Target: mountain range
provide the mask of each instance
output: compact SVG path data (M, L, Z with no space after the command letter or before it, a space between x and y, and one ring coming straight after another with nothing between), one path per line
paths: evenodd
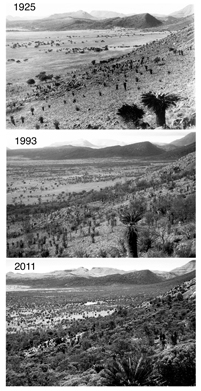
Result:
M96 267L90 270L82 267L77 269L73 269L60 271L56 271L48 273L25 273L25 274L9 272L6 276L6 281L8 285L16 284L20 285L39 286L44 288L49 287L65 287L88 286L100 285L121 284L152 284L159 283L189 274L191 277L195 275L196 262L193 260L180 267L174 269L169 272L163 271L139 270L131 271L126 271L112 268Z
M63 145L29 149L30 148L22 149L7 149L7 156L12 157L27 158L35 160L55 160L76 159L99 158L112 158L116 157L125 158L141 158L148 159L152 157L167 160L176 159L195 151L195 142L191 141L196 139L193 131L193 134L180 139L179 146L174 146L174 142L170 144L171 146L170 150L167 150L167 144L165 147L161 146L159 147L148 141L125 145L124 146L118 145L102 148L95 148L87 146L83 146ZM91 144L85 140L82 144L89 145Z
M67 145L84 147L97 148L104 148L110 146L120 145L123 146L127 144L125 142L109 139L103 139L99 140L97 139L93 140L92 139L90 143L88 140L81 139L77 139L77 140L66 141L60 142L56 142L50 145L50 147L54 147L63 146Z
M33 30L46 30L59 31L73 29L108 29L116 27L141 29L152 28L174 23L181 19L189 17L194 14L193 5L190 5L182 9L167 16L161 15L156 16L148 13L125 15L124 14L111 11L93 11L89 13L82 10L51 15L45 18L29 19L25 20L21 18L9 16L7 18L7 28L21 28Z

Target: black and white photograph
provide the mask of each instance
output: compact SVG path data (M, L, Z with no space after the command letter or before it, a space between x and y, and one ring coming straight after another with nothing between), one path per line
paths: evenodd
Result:
M195 58L194 35L194 6L187 1L133 2L127 0L116 2L110 0L61 2L52 2L41 0L34 3L15 3L8 0L6 11L6 128L11 129L101 129L153 129L157 128L188 129L195 127L196 120L195 99L195 71L194 66Z
M57 262L44 260L31 261L27 263L7 260L7 287L6 313L7 335L7 367L6 386L13 386L136 386L195 386L195 315L196 293L195 260L178 259L127 260L109 260L100 262L96 259L92 261L84 260L74 261L58 260Z
M86 139L82 139L83 131L75 130L69 134L61 130L56 133L52 130L28 132L29 137L15 137L11 131L7 136L7 258L49 258L53 257L76 258L188 258L195 257L195 195L196 189L195 166L195 133L188 130L132 130L102 130L100 139L95 131L89 130L84 132Z

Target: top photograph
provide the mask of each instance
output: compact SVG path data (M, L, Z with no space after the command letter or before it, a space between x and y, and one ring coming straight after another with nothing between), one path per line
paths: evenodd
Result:
M125 0L122 4L111 0L94 2L76 0L71 3L40 0L32 3L20 3L8 2L6 8L6 129L171 129L196 129L195 88L194 5L184 1L155 3L150 1L136 3Z

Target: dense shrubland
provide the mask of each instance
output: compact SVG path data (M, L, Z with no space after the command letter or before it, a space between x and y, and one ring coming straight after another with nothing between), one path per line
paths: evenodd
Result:
M105 317L87 318L80 320L68 321L56 327L47 328L35 326L35 330L7 334L7 386L53 386L57 385L66 386L112 386L145 386L149 385L158 386L195 386L195 299L194 295L195 279L187 281L182 284L172 288L165 293L145 299L136 294L137 302L134 296L127 294L121 297L121 306L118 297L112 302L117 305L115 313ZM22 294L24 299L20 303L26 302L27 311L49 300L41 295L37 302L33 296ZM7 305L14 307L15 299L7 299ZM48 309L56 310L57 302Z

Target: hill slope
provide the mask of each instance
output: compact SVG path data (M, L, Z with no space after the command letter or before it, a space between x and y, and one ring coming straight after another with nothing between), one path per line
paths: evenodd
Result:
M195 143L196 139L196 133L194 132L192 132L188 134L182 138L175 140L170 143L170 145L179 146L177 147L181 146L180 147L189 145L193 143Z
M87 147L75 147L71 146L55 147L39 148L35 149L7 150L7 156L10 157L18 156L32 159L41 160L41 159L48 160L78 159L97 158L110 158L114 157L131 158L153 156L161 155L164 151L149 142L142 142L140 143L132 144L124 146L118 146L102 148L98 149L94 149Z
M194 12L194 6L195 5L191 4L178 11L172 13L168 16L172 16L178 18L182 18L187 17L193 14Z

